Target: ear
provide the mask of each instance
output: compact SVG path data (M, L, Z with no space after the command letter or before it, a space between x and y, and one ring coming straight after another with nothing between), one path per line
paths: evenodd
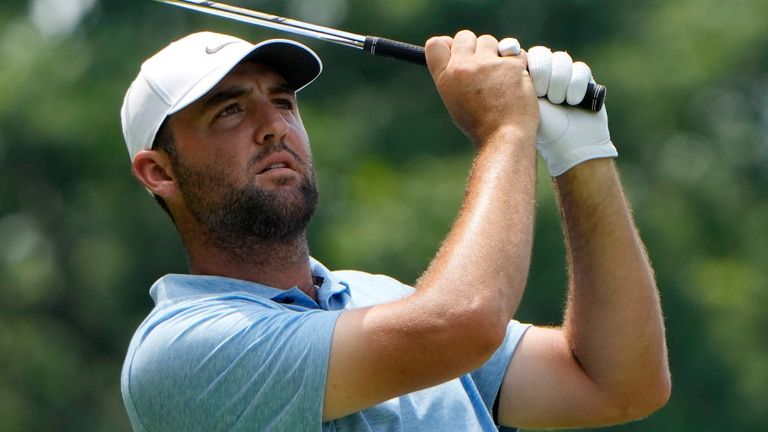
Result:
M137 153L134 157L132 164L132 171L135 177L152 193L161 197L166 198L176 194L178 190L168 156L164 153L153 150L145 150Z

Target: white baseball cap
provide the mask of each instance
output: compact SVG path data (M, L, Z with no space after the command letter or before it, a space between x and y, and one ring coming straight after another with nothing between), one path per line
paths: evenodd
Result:
M131 160L139 151L151 149L155 136L166 117L185 108L207 93L237 65L244 60L262 63L271 67L285 79L289 85L297 91L311 83L322 72L322 62L310 48L297 42L284 39L270 39L254 45L237 37L209 32L201 32L189 35L171 44L144 62L138 75L127 91L121 111L123 133Z

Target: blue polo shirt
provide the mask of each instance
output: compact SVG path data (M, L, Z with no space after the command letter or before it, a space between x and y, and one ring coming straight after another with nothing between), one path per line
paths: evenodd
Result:
M490 412L515 347L528 327L514 321L510 323L504 343L483 367L471 373L434 387L404 395L340 419L322 423L322 407L334 324L343 310L390 302L411 294L412 288L386 276L350 271L331 271L312 259L312 272L319 284L317 303L298 289L281 290L246 281L214 276L166 275L149 289L156 305L133 336L123 368L121 385L124 402L134 430L156 432L185 431L498 431Z

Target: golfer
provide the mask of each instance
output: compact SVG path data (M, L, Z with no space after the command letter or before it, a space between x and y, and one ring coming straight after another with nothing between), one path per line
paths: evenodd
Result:
M497 39L465 32L430 39L425 46L430 73L452 119L476 147L462 207L441 248L413 288L386 276L354 271L332 271L309 255L306 231L318 199L310 143L300 116L296 94L321 73L321 61L309 48L289 40L267 40L255 45L230 36L203 32L176 41L146 61L126 94L122 111L123 129L135 176L171 216L188 254L189 273L162 276L149 290L156 305L132 338L122 372L122 394L134 430L140 431L494 431L509 427L548 428L608 425L644 417L668 401L670 385L662 315L653 273L617 176L605 108L598 113L552 104L581 98L592 75L587 65L572 62L567 54L540 47L515 55L499 56ZM562 328L523 325L513 319L528 278L534 223L537 148L554 179L565 232L570 283Z

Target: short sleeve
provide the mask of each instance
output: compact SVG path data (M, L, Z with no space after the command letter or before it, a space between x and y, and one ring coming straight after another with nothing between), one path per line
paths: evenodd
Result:
M172 309L156 311L143 325L143 334L134 340L123 373L123 392L134 429L152 431L320 431L325 384L334 326L340 312L302 311L266 307L248 300L229 300L184 302L174 305Z
M522 324L513 320L508 324L505 338L502 344L486 363L482 367L470 373L483 401L489 412L492 412L493 405L500 389L507 368L518 344L523 335L530 325L526 324Z

